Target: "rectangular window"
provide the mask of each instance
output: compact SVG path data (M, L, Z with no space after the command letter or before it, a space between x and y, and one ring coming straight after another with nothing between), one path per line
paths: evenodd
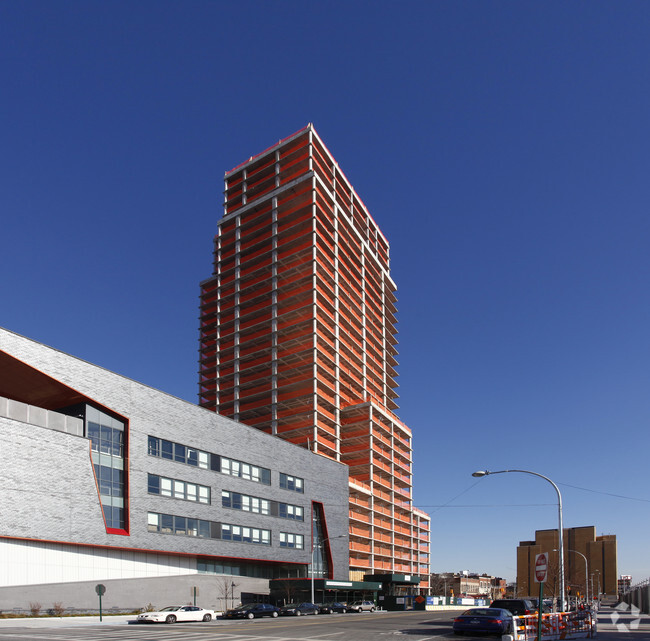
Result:
M160 457L160 439L150 436L148 438L148 454L152 456Z
M265 484L270 485L270 470L249 464L241 461L220 457L221 464L219 469L222 473L247 479Z
M279 516L283 518L302 521L304 520L304 511L303 507L299 506L290 505L290 504L279 503Z
M171 497L172 493L173 481L170 479L165 478L161 478L160 481L161 492L160 492L162 496Z
M185 463L186 461L186 450L185 446L177 443L174 443L174 459L176 462Z
M303 535L290 533L280 532L280 547L292 548L297 549L303 549L304 543L304 539Z
M148 531L187 536L226 540L265 545L270 545L271 541L270 531L252 527L229 524L222 524L209 521L173 515L148 513Z
M148 492L152 494L160 494L160 477L150 474L148 476Z
M161 458L166 459L173 460L173 443L169 441L163 440L161 442Z
M222 493L222 507L236 509L260 514L269 515L271 502L268 500L232 492L224 491Z
M148 454L157 457L189 465L203 469L207 469L269 485L271 484L271 470L203 451L185 445L150 436L148 436ZM105 449L108 453L123 452L124 446L123 433L119 430L97 425L95 430L89 429L89 436L94 450L99 451Z
M300 493L304 493L304 480L301 478L282 473L280 473L280 488Z
M166 478L151 474L148 474L148 491L152 494L158 494L162 496L208 504L210 503L210 488L208 487L186 482L179 480Z
M198 467L204 469L208 469L209 467L209 454L205 452L199 451L198 452Z
M156 532L160 531L160 514L150 513L148 515L148 530L151 532Z

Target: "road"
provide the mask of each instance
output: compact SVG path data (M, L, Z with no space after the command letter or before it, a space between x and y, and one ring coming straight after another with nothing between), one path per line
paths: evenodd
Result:
M140 625L128 623L135 617L106 617L101 624L97 617L0 620L0 641L397 641L400 637L405 641L442 641L455 638L451 628L455 611L441 612L383 612L352 614L342 614L235 621L213 621L209 623ZM606 607L599 612L598 641L650 641L650 616Z
M104 623L67 623L65 619L57 621L56 626L30 627L28 623L16 625L14 621L2 621L0 628L0 641L219 641L387 641L404 636L410 641L440 641L454 638L451 628L454 612L377 612L372 613L323 615L302 617L283 617L276 619L258 619L251 621L214 621L209 623L140 625L130 625L125 621L111 623L109 618L105 618Z

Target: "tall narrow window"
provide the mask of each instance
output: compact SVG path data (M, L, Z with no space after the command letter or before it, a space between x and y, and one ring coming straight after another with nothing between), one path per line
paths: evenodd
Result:
M86 434L91 442L92 459L100 495L101 505L106 525L108 529L122 530L126 529L125 496L125 423L90 405L85 405L84 410L86 429Z
M312 503L312 563L311 570L314 577L323 578L330 578L330 570L326 546L328 546L329 542L324 533L324 517L322 505L318 503Z

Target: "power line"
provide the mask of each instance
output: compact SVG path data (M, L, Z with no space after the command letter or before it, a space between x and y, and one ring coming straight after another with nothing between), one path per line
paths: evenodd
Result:
M595 490L572 485L564 483L557 483L559 485L592 493L604 495L627 500L650 503L650 499L646 499L622 495Z

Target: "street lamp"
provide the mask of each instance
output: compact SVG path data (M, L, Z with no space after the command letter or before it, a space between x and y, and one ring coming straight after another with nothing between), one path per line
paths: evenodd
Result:
M311 575L311 602L314 603L315 601L315 586L314 563L314 553L317 546L315 540L312 544L310 569ZM318 547L322 546L326 542L334 539L345 538L349 535L338 535L340 536L328 537L323 539L318 542Z
M484 470L482 471L477 471L472 474L473 477L481 477L493 474L516 472L530 474L542 478L551 484L554 488L557 494L558 504L558 520L559 550L560 572L559 582L560 584L560 597L563 611L565 606L564 552L563 539L563 528L562 505L562 500L560 491L558 487L552 480L545 476L535 472L524 470L511 470L493 471Z
M568 552L573 552L579 555L584 559L585 563L585 579L586 601L589 606L590 605L589 596L589 578L588 561L585 555L575 550L569 549ZM555 549L554 552L558 552L560 550Z

